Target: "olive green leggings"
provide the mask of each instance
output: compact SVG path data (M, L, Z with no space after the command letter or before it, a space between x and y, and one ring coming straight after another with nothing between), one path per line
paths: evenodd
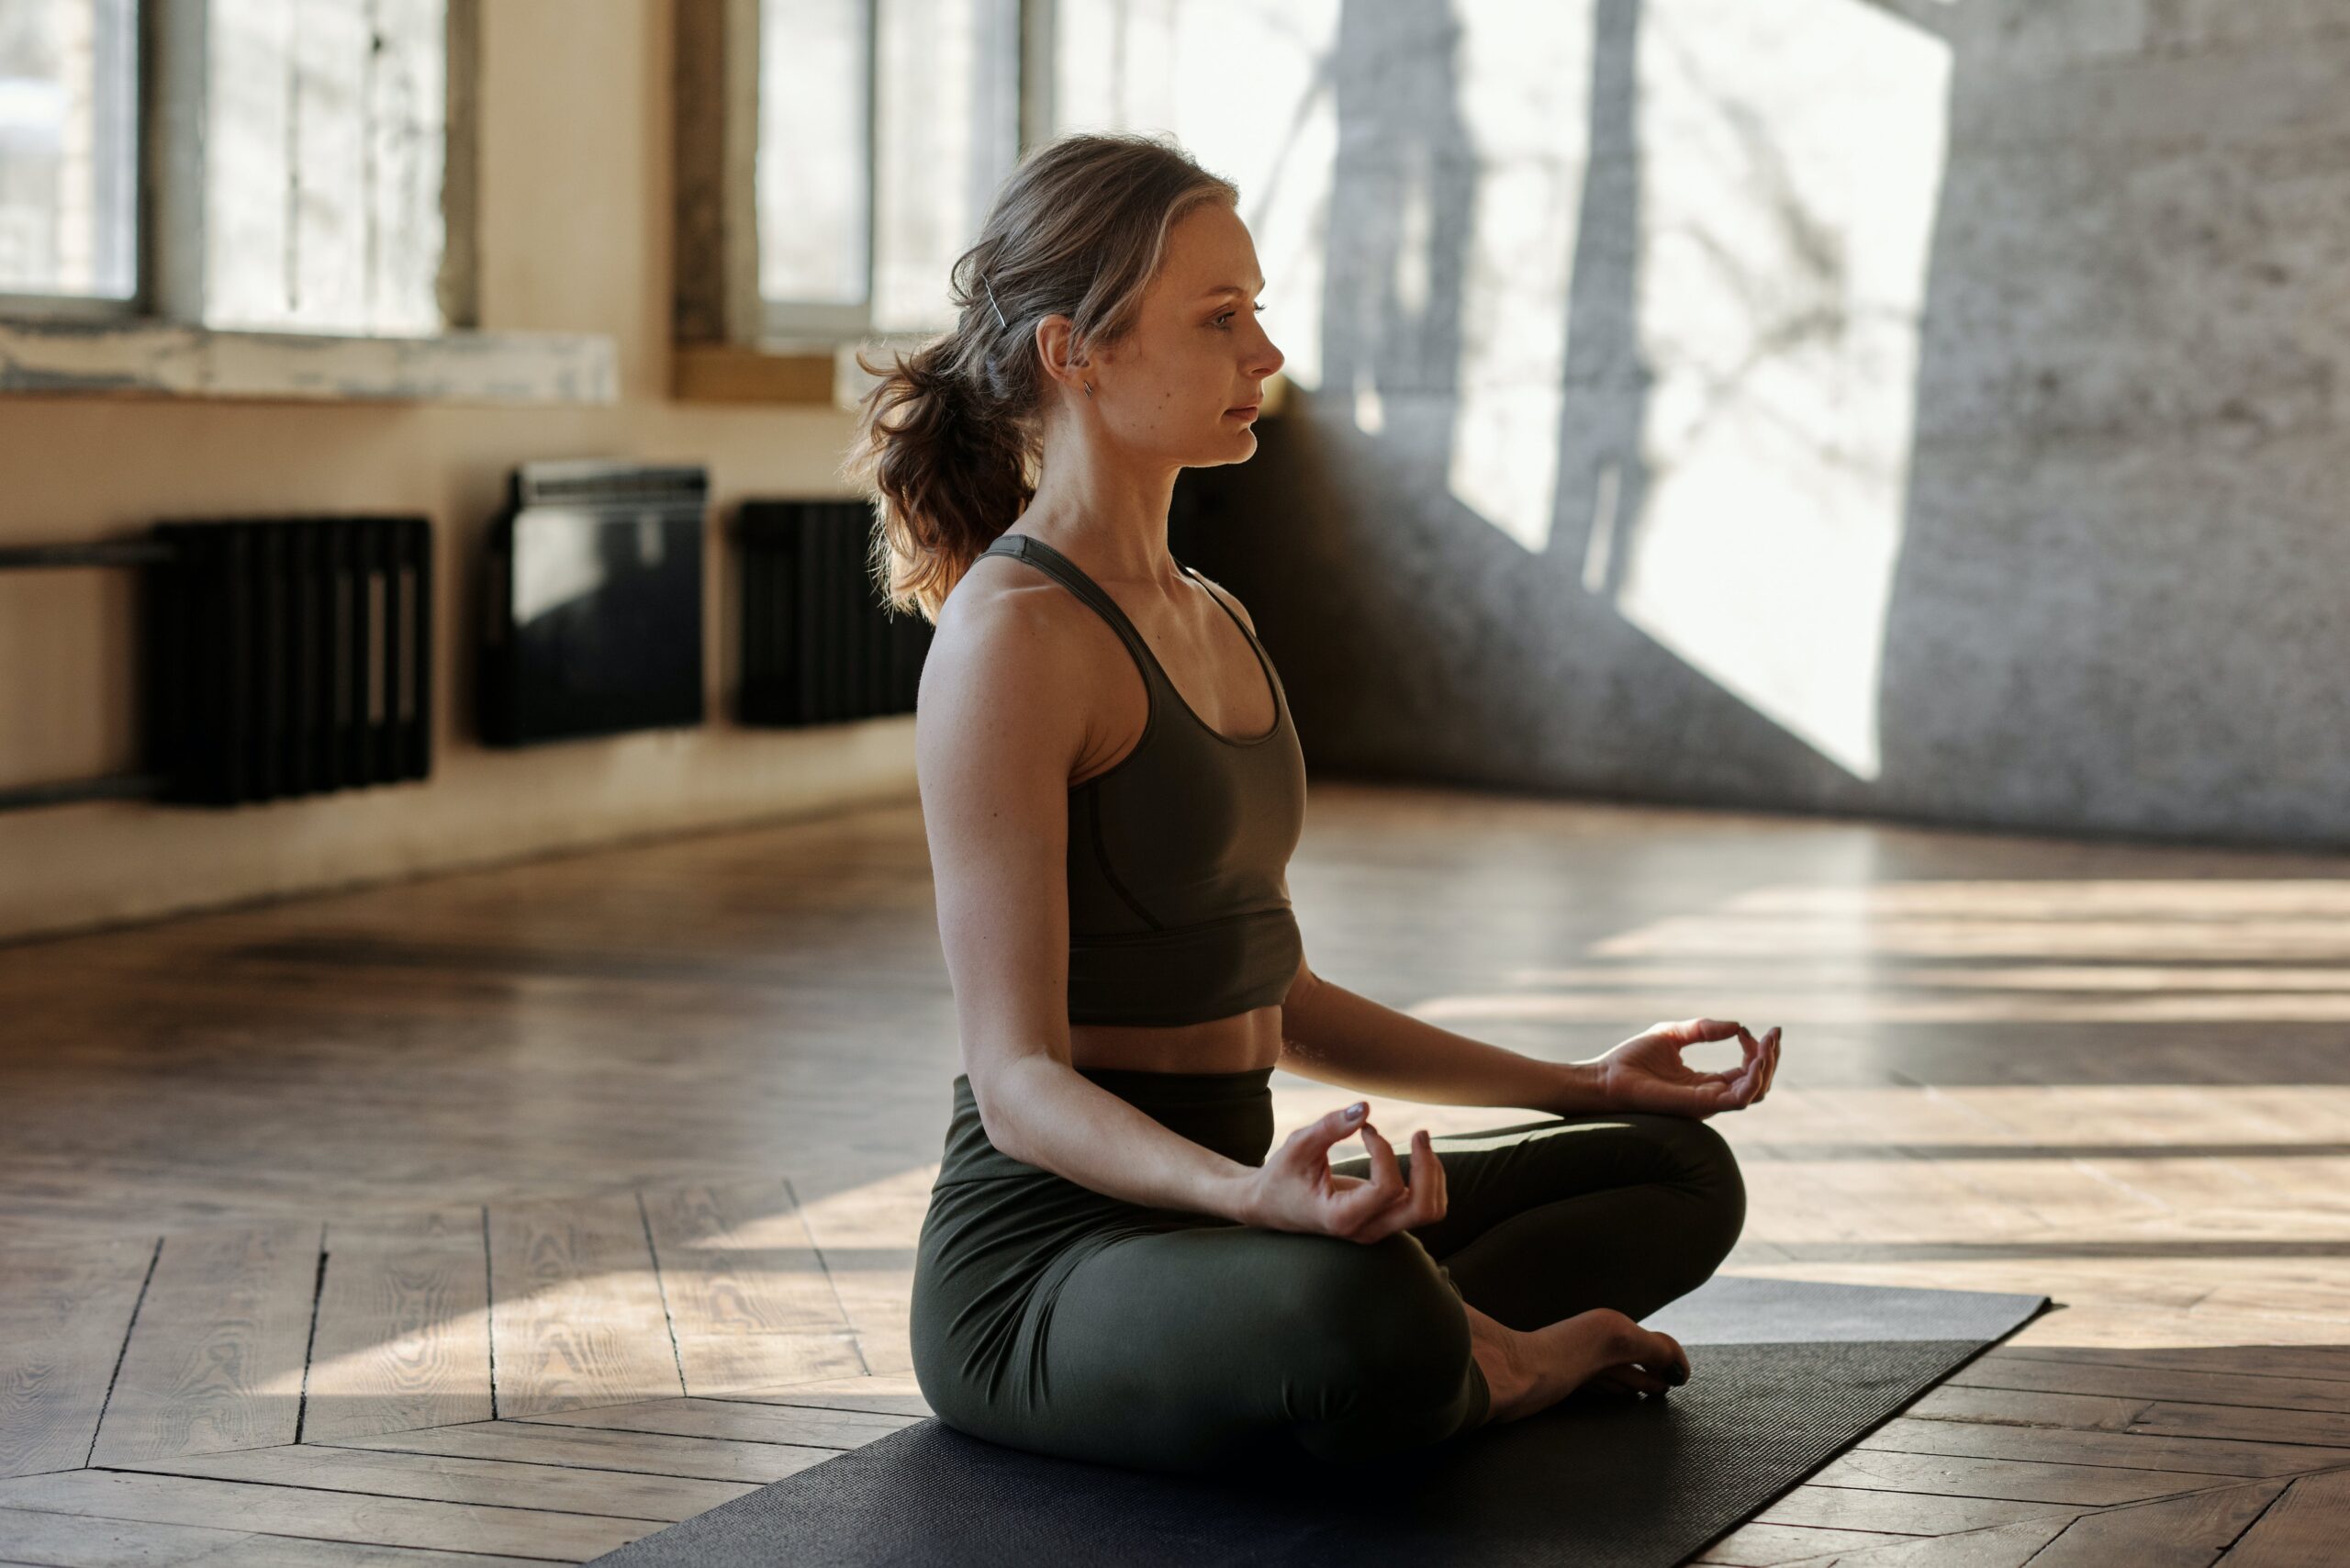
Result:
M916 1380L941 1421L974 1436L1038 1452L1161 1471L1203 1472L1302 1453L1333 1462L1381 1457L1459 1437L1483 1422L1491 1395L1472 1356L1463 1302L1522 1330L1604 1306L1640 1319L1707 1279L1736 1242L1745 1216L1742 1180L1728 1144L1702 1121L1632 1114L1536 1120L1432 1140L1447 1171L1448 1212L1438 1221L1367 1244L1125 1203L1003 1155L985 1139L967 1079L957 1076L955 1114L918 1248L911 1327ZM1270 1068L1210 1075L1079 1070L1178 1132L1245 1163L1259 1166L1271 1146ZM1332 1161L1334 1172L1367 1176L1368 1156ZM1399 1159L1408 1174L1407 1127L1395 1127Z

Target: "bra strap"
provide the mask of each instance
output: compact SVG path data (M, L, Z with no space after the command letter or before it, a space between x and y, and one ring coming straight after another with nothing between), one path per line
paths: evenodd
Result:
M1013 556L1039 568L1057 580L1102 616L1126 644L1137 661L1147 671L1156 668L1156 661L1141 635L1113 599L1068 558L1041 541L1026 535L999 535L979 554Z
M1248 641L1276 691L1280 690L1278 675L1272 670L1271 663L1259 640L1242 619L1225 600L1221 594L1208 588L1197 573L1179 561L1175 564L1183 574L1200 587L1225 612Z

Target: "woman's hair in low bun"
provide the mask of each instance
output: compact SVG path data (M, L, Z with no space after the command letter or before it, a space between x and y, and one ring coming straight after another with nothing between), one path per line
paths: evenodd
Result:
M943 335L878 365L858 354L860 367L880 379L863 398L856 436L844 474L867 489L877 512L870 561L884 599L893 610L914 610L934 623L948 594L980 552L1015 521L1035 494L1048 386L1035 344L1035 325L1054 313L1071 318L1073 358L1130 331L1143 294L1160 264L1172 224L1204 200L1237 201L1236 186L1202 168L1169 137L1085 133L1062 137L1028 154L1002 185L978 241L954 263L951 279L957 324Z

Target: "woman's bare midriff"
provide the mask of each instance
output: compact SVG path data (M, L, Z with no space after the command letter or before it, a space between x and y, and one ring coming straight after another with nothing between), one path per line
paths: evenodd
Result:
M1271 1004L1232 1016L1188 1025L1069 1025L1072 1067L1169 1072L1207 1073L1248 1070L1276 1065L1281 1050L1281 1008Z

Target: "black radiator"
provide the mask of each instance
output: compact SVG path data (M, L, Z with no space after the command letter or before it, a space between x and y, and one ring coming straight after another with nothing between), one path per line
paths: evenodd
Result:
M549 459L523 464L512 473L506 510L491 524L483 558L486 616L476 673L477 718L484 743L502 747L662 727L692 727L703 722L703 537L710 479L703 465Z
M887 610L870 571L873 509L864 500L745 500L738 510L735 533L741 554L741 678L737 716L745 725L796 726L912 711L932 628L919 614Z
M429 520L404 516L330 516L284 519L172 521L157 524L152 533L169 551L145 569L142 594L144 691L141 705L144 767L161 777L160 798L191 804L230 805L426 778L431 766L432 549Z

